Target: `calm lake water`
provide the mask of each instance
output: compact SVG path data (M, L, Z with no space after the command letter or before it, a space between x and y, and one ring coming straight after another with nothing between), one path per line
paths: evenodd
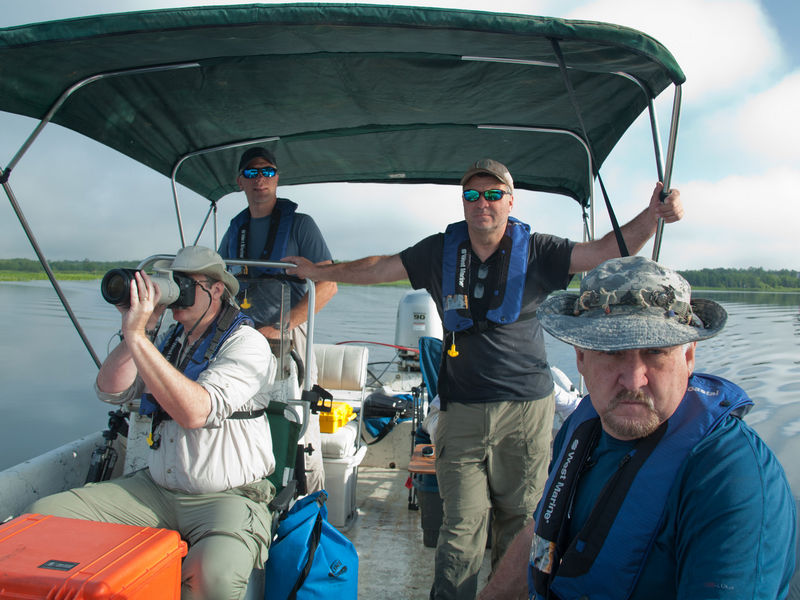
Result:
M105 427L109 408L97 401L92 388L97 369L48 282L32 282L0 282L0 312L5 329L0 341L0 469L6 468L56 446ZM800 469L796 459L800 454L800 293L697 292L698 296L714 299L724 305L730 315L727 326L719 336L698 345L697 370L717 374L740 384L756 403L746 420L763 436L782 461L796 496L800 493ZM316 341L328 344L351 339L394 344L397 305L407 290L402 288L342 286L327 307L317 315ZM115 342L120 319L116 309L101 300L98 282L65 282L61 285L101 361ZM549 360L577 382L573 350L564 343L547 338ZM378 346L370 346L370 361L392 360L395 351Z

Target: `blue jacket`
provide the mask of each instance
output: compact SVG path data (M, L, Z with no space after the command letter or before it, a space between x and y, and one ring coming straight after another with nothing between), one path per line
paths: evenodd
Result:
M558 598L565 600L584 596L594 598L628 598L633 591L663 520L665 506L676 476L690 452L730 414L744 411L753 403L739 387L721 378L696 374L690 378L687 392L677 410L658 431L638 442L626 456L623 463L603 490L582 530L574 540L558 539L557 533L569 529L564 517L571 506L578 475L591 455L599 430L599 418L587 396L565 424L565 443L555 460L541 501L535 515L536 526L529 568L529 588L533 598L544 598L547 587Z

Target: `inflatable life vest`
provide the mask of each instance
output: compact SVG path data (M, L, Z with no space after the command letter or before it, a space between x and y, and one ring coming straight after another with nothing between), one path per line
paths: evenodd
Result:
M568 531L567 517L580 473L598 441L600 433L599 418L587 396L566 423L565 441L548 479L542 499L534 516L536 524L531 551L528 578L531 598L553 597L565 600L586 596L586 590L592 590L592 597L625 599L632 593L660 526L664 507L678 471L691 450L731 414L741 417L753 404L742 389L727 380L708 375L694 374L689 380L687 391L677 410L655 433L638 441L600 493L583 528L573 540L559 539L559 531ZM635 521L625 516L636 513Z
M184 328L182 324L174 324L158 347L168 361L193 382L197 380L201 372L205 370L229 336L242 325L253 325L253 321L234 307L226 303L218 316L205 333L184 356L178 364L181 347L180 342ZM171 418L159 405L151 393L143 393L140 404L139 414L152 416L151 432L148 442L153 450L159 446L155 431L160 423ZM227 417L236 419L257 418L265 413L264 409L253 411L238 411Z
M266 243L259 258L273 262L277 262L285 256L295 214L298 205L290 200L278 198L271 214L269 230ZM251 218L249 208L245 208L231 220L229 230L236 235L228 235L226 252L228 257L243 259L248 259L248 244L249 226ZM230 266L229 271L240 279L252 279L268 275L281 274L283 269L256 267Z
M445 232L442 262L442 285L444 326L447 331L464 331L475 326L468 304L470 263L471 251L466 221L461 221L448 226ZM528 262L530 238L530 226L510 216L507 227L499 248L503 261L500 289L493 292L499 296L498 300L493 301L486 315L486 320L496 325L501 325L515 322L520 316ZM482 323L484 329L487 322Z

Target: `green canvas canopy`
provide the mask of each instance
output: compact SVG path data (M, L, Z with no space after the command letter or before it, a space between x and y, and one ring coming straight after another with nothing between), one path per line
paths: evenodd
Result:
M635 30L602 23L473 11L349 4L285 4L189 8L103 15L0 29L0 110L42 119L55 107L51 120L100 142L152 168L213 201L235 190L236 166L244 145L257 142L275 152L283 185L336 181L457 183L470 162L488 155L507 164L518 188L560 193L587 204L590 186L589 148L595 173L625 131L656 96L671 84L681 84L685 77L671 54L655 40Z

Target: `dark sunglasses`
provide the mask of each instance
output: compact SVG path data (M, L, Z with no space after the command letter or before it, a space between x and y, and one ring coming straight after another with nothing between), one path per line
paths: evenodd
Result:
M504 195L512 193L507 191L499 189L492 189L481 192L474 190L463 190L463 199L467 202L475 202L483 195L488 202L496 202L503 198Z
M266 178L271 178L276 175L277 171L274 167L263 167L261 168L246 168L241 171L242 176L248 179L252 179L256 178L259 174Z

